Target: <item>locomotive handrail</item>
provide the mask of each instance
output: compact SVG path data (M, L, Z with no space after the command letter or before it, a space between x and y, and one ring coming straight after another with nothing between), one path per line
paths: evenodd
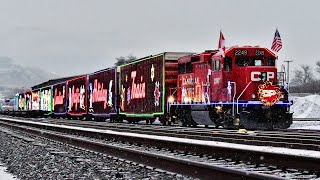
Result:
M232 104L233 104L232 110L232 114L234 118L234 115L235 109L234 105L236 93L236 82L231 82L231 84L234 84L234 89L233 100Z
M239 102L238 104L239 99L248 87L252 82L253 81L250 81L241 93L238 97L237 100L237 114L239 114L238 109L238 108Z

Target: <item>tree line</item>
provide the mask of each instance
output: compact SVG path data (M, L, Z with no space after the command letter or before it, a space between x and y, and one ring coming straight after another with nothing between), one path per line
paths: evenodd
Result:
M313 69L311 65L301 64L298 69L295 69L293 73L293 78L291 79L290 90L291 93L320 93L320 78L318 78L320 74L320 61L317 61L315 65L315 69ZM316 74L315 75L313 70L315 70Z

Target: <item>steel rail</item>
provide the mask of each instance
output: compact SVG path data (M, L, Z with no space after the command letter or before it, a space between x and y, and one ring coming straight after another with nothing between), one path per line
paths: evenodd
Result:
M75 129L72 127L66 127L54 125L46 124L31 124L25 121L17 122L12 121L13 123L17 123L34 127L56 131L76 134L80 134L83 136L94 138L101 138L106 139L126 142L135 144L136 143L145 145L170 149L181 151L186 151L191 153L200 154L204 154L216 157L222 157L249 162L254 162L258 163L269 164L279 166L285 168L294 168L304 170L309 170L317 172L319 171L320 158L310 157L299 155L299 156L281 153L271 152L266 152L255 150L247 150L238 148L230 147L225 147L201 144L197 144L186 142L169 141L163 138L142 137L119 133L115 134L108 131L95 132L88 130L84 129Z
M194 161L178 158L165 156L157 154L135 150L134 149L116 146L72 136L68 135L59 134L40 129L36 129L5 122L1 121L1 125L12 129L17 130L23 131L28 133L57 141L89 150L114 156L150 166L174 172L181 174L203 179L210 179L214 178L221 179L286 179L279 177L270 175L236 169Z

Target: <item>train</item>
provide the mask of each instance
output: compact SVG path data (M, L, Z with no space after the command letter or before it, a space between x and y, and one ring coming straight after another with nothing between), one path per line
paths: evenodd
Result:
M131 61L116 67L107 68L93 73L50 80L32 87L31 90L17 94L11 101L14 107L10 110L1 111L2 113L30 117L47 117L71 119L102 120L110 119L110 122L121 122L125 120L130 123L134 123L144 120L150 125L157 119L164 125L199 126L197 125L211 126L235 129L239 128L252 129L287 129L292 123L292 113L289 109L293 102L289 101L284 72L278 72L276 66L278 58L275 53L267 48L256 46L233 46L225 49L223 53L219 50L207 50L201 53L183 52L165 52Z

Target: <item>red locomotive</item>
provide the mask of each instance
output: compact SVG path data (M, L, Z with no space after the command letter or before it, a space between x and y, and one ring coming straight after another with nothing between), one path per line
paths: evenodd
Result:
M292 123L292 113L290 113L290 107L293 103L288 101L288 94L284 87L283 81L278 81L277 76L276 62L277 56L272 52L266 48L246 46L241 47L235 46L227 49L224 55L217 50L206 51L202 53L183 57L178 60L178 81L176 93L169 97L170 117L171 121L179 121L185 126L190 126L200 124L222 126L226 128L239 127L250 129L259 129L288 128Z
M288 102L288 93L283 87L278 78L276 66L276 55L266 48L246 46L242 47L235 46L227 49L224 54L217 50L211 50L198 54L182 52L167 52L143 58L112 68L105 69L91 74L51 80L35 86L32 91L17 95L19 113L29 116L47 116L77 119L86 118L90 120L104 120L110 117L110 122L121 122L125 118L129 123L145 120L150 123L157 119L164 124L180 123L184 126L209 125L221 126L225 128L269 129L276 128L288 128L292 123L292 114L289 109L293 102Z

